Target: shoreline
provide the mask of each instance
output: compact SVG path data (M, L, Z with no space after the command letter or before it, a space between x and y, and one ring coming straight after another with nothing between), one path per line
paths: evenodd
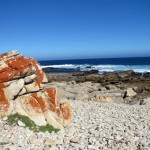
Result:
M150 105L150 97L149 93L150 87L150 80L149 76L138 74L138 75L132 71L126 71L128 72L112 73L107 73L102 75L92 72L84 72L62 73L46 73L49 83L46 85L49 87L57 87L60 100L68 99L73 109L73 118L71 124L67 127L60 131L56 133L40 132L35 133L28 129L21 126L12 126L8 125L4 118L0 120L1 132L0 141L1 143L0 148L5 149L38 149L36 150L44 149L42 150L55 149L57 150L62 149L86 149L84 150L93 149L141 149L149 149L150 145L149 141Z
M81 83L88 82L97 83L102 84L100 85L104 87L110 85L111 85L124 89L132 87L136 87L138 89L136 90L139 96L145 97L150 96L150 73L135 73L134 71L130 70L127 71L117 72L110 72L102 74L97 74L96 72L92 71L77 72L63 73L46 73L47 78L49 83L54 82L69 82L74 81L77 83Z

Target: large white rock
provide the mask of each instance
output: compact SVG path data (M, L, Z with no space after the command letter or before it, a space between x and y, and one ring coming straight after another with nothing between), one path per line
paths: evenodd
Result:
M57 89L48 87L45 83L48 81L45 74L42 69L39 63L35 59L30 57L28 58L23 56L16 51L10 51L0 55L0 117L7 116L12 113L18 113L27 116L32 120L39 126L43 125L50 124L57 128L63 128L63 126L67 125L70 121L72 117L72 108L67 102L63 103L59 103L60 99L58 97Z
M25 83L29 83L33 82L33 79L37 76L34 74L29 76L28 76L24 78Z
M24 86L27 92L32 92L39 91L39 86L34 82L30 84L28 84Z
M24 94L27 93L26 89L23 87L19 94L19 96Z
M10 81L4 83L5 87L9 86L10 84L14 82L14 80Z
M22 79L18 79L20 80L15 80L11 82L10 81L10 85L4 88L5 97L9 100L11 100L15 98L15 96L17 96L22 89L24 85L24 80Z
M40 126L45 125L47 124L44 116L42 111L40 107L34 107L36 106L36 102L37 102L35 98L34 100L34 98L29 95L31 94L26 94L28 95L24 95L19 97L15 100L15 113L19 113L19 114L27 116L32 120L36 123L35 124Z
M29 76L35 73L36 72L36 68L34 66L30 67L32 68L28 67L25 69L24 68L22 75L21 73L21 77Z
M49 110L43 113L47 121L47 123L51 125L56 128L63 130L63 118L58 117L55 112L53 112Z
M49 124L56 128L63 129L63 118L58 117L58 116L55 111L54 113L52 110L46 109L47 110L43 111L43 114L48 124ZM46 94L42 92L38 92L37 95L38 96L39 96L44 100L46 105L47 105L47 109L49 107L49 103L51 103L49 100L49 99Z
M128 88L126 92L126 96L128 97L132 97L136 95L137 94L132 88Z

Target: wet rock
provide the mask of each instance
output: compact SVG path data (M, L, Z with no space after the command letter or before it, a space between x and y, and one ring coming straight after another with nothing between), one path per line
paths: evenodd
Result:
M139 94L142 93L143 93L143 88L141 87L134 87L134 91Z
M105 88L108 90L118 90L118 88L116 86L112 85L107 85Z
M57 68L52 67L46 67L41 69L45 72L48 72Z
M132 70L126 70L128 71L118 72L117 76L118 74L118 77L123 78L135 75L135 72Z
M144 104L144 99L140 100L139 106L140 105L144 105L145 103Z

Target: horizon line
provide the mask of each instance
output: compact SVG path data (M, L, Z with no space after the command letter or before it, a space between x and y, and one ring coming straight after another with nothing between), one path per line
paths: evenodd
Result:
M133 56L131 57L107 57L103 58L105 57L101 58L80 58L66 59L49 59L41 60L37 59L37 61L58 61L71 60L82 60L89 59L87 60L98 59L118 59L122 58L120 59L134 58L150 58L150 56L134 56L136 57Z

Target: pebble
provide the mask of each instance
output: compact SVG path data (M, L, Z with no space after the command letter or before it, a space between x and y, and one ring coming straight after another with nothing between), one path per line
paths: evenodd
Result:
M26 126L22 121L18 120L18 122L17 122L20 127L25 127Z
M145 116L150 116L150 103L148 102L144 105L131 105L112 103L109 104L91 101L73 100L69 100L73 108L74 112L72 123L62 131L60 131L57 133L52 133L44 132L34 133L28 129L23 127L18 120L18 126L9 126L5 120L1 119L0 124L0 149L16 149L21 150L23 149L28 150L32 149L36 150L61 149L59 150L70 149L72 150L77 149L89 149L93 150L102 149L113 149L117 150L132 149L150 149L150 119Z
M74 137L70 139L70 142L74 143L78 143L79 141L80 140L76 137Z
M5 117L1 120L5 121L9 118L7 117Z

